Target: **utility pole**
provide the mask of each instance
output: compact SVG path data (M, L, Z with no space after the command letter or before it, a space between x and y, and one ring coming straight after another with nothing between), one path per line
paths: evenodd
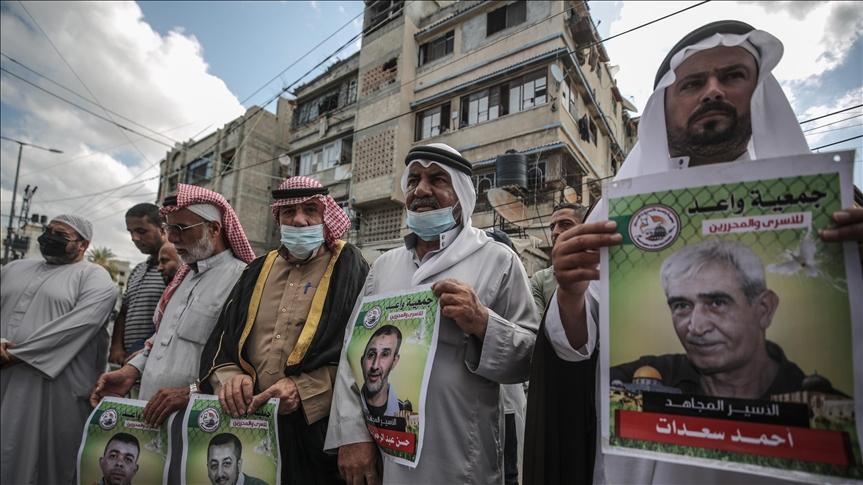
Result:
M15 214L15 206L17 194L17 190L23 147L28 146L53 153L62 154L62 151L54 148L48 148L14 139L9 138L1 135L0 139L2 139L16 143L19 145L15 175L8 223L6 240L3 259L5 263L9 261L9 257L13 240L13 222Z

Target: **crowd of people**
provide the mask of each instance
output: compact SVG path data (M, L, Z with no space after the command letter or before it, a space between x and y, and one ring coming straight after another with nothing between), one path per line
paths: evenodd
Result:
M603 454L598 446L598 309L599 249L622 243L617 226L576 205L559 205L551 218L552 266L529 277L512 246L473 226L471 218L476 202L471 162L446 144L414 146L407 154L401 182L409 231L402 246L383 253L370 267L359 249L345 240L351 221L319 182L303 176L290 177L272 192L272 215L280 228L280 246L257 258L232 207L219 193L184 183L160 205L138 204L126 212L126 230L147 260L133 268L110 338L106 324L117 299L116 287L105 270L84 260L93 232L92 223L77 215L54 216L39 239L43 260L15 260L3 267L0 342L1 483L14 484L74 483L77 450L87 415L104 396L126 397L138 382L147 425L158 426L199 392L217 395L224 410L234 417L253 412L270 398L280 398L278 421L283 484L583 483L752 482L754 476ZM661 65L640 124L639 141L616 177L627 178L702 165L809 153L789 103L771 72L782 56L782 44L770 34L740 22L726 21L705 25L680 40ZM385 374L399 361L400 334L382 332L364 367L365 383L357 383L345 356L345 337L363 297L429 284L439 300L441 318L424 411L427 420L421 461L413 468L382 458L363 417L376 408L412 405L389 397ZM863 209L848 208L834 214L835 226L820 232L823 241L863 240ZM757 350L762 368L776 367L774 353L762 338ZM530 380L525 419L523 383ZM389 360L380 361L377 348L390 350ZM664 290L684 294L686 288L670 285ZM105 373L108 361L119 368Z

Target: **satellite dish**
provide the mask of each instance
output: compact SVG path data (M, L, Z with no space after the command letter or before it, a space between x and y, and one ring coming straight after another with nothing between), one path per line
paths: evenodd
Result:
M561 83L564 79L564 75L559 65L555 64L551 64L550 71L551 69L551 74L553 78L557 83Z
M533 223L535 216L525 205L521 198L502 188L491 188L486 193L487 199L495 211L507 221L521 228L536 228L543 227L541 223Z
M564 199L569 203L575 204L579 204L579 196L574 188L570 186L566 186L564 189L563 194Z
M282 154L284 155L279 156L278 160L281 166L286 167L290 167L292 162L291 156L287 154Z

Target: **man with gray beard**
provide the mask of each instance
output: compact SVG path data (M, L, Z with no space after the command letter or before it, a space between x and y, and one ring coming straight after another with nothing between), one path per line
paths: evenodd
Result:
M144 419L149 425L158 426L172 413L186 407L191 393L197 392L197 380L201 352L216 323L222 304L248 262L254 259L254 254L233 209L220 194L196 186L180 184L177 195L166 198L160 211L165 221L163 229L184 264L166 289L155 312L154 321L157 330L144 349L119 370L102 374L89 400L94 407L105 396L125 396L140 375L141 381L139 399L150 401L144 411Z

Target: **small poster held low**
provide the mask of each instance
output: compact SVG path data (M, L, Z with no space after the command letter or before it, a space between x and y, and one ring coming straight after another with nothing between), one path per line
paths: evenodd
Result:
M425 421L424 411L427 386L436 347L439 324L439 301L430 288L430 284L404 291L364 297L354 323L346 350L347 358L360 389L361 400L368 430L385 456L401 464L415 468L420 458Z
M183 417L182 484L227 483L243 483L247 485L275 485L280 483L281 463L276 422L279 400L274 398L267 401L255 412L235 418L223 411L217 396L196 394L192 397Z
M146 401L107 397L103 399L91 414L85 427L78 455L77 475L79 485L108 484L151 484L164 483L170 449L167 420L160 428L153 428L144 424L143 413Z

